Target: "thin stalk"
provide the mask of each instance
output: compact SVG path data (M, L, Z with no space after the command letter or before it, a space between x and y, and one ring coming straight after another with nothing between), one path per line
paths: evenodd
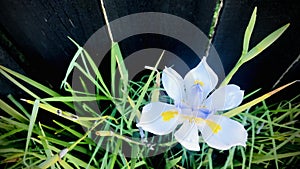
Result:
M223 81L220 86L225 86L229 83L233 76L238 70L241 66L242 64L239 63L241 62L238 62L226 77Z

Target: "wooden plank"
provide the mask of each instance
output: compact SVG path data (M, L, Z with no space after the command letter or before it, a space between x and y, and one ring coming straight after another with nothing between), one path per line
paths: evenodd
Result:
M99 4L99 0L74 0L70 1L46 0L39 1L37 0L15 0L13 1L0 1L0 24L2 28L16 47L24 54L25 58L30 65L21 65L28 74L35 79L44 83L49 82L54 88L58 87L65 74L68 65L76 49L74 45L67 39L67 35L71 37L82 46L96 30L104 25L103 18ZM193 23L207 34L209 30L210 24L214 9L215 1L207 0L195 1L191 0L181 1L180 0L172 1L168 0L164 1L157 0L153 1L141 0L105 0L109 20L113 20L133 13L154 11L155 12L163 12L173 14L183 18ZM136 44L130 44L133 46Z

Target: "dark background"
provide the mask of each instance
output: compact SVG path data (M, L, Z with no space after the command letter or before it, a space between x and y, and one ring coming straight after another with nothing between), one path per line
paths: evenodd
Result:
M92 34L105 24L99 1L95 0L14 0L8 1L0 0L0 64L26 75L58 91L61 82L65 75L68 65L76 51L76 47L67 39L68 35L82 46ZM263 88L259 95L269 91L282 74L300 54L300 4L298 0L224 0L215 35L213 39L213 43L221 58L226 74L232 69L241 54L244 33L254 7L258 6L257 21L252 35L250 49L268 35L286 23L290 23L290 27L278 40L254 59L244 65L233 78L231 82L237 84L248 93L259 88ZM183 18L199 27L208 36L216 1L216 0L132 0L105 0L109 20L114 20L126 15L141 12L162 12L172 14ZM24 93L2 76L0 76L0 94L2 98L10 93L20 98ZM281 100L288 99L299 94L299 83L276 95L273 99ZM279 84L280 85L300 78L300 66L298 61L286 75ZM186 55L180 57L190 57Z

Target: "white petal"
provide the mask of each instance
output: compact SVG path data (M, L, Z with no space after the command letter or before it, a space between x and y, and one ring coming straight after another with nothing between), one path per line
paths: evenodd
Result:
M163 70L162 77L162 82L163 86L167 93L171 98L175 100L175 102L180 102L185 99L185 96L183 79L176 71L171 68L166 68Z
M154 134L159 135L164 135L169 133L173 131L177 126L179 122L178 123L179 114L174 115L173 117L167 120L163 120L162 113L168 111L177 111L175 106L173 105L168 104L160 102L155 102L148 104L143 107L143 108L140 120L138 124L137 123L137 127L141 127L143 130L148 131Z
M236 107L242 102L244 94L244 91L239 88L238 86L231 84L219 88L217 89L210 95L205 104L208 109L213 110L217 110L215 111L221 110L219 111L231 109Z
M188 72L184 78L184 82L187 92L185 93L190 94L190 90L195 83L196 81L201 82L203 90L203 95L205 99L209 93L216 87L218 80L218 78L216 74L210 67L207 63L206 61L206 57L203 57L200 63L194 68Z
M174 135L176 140L184 147L189 150L195 151L199 151L200 150L199 141L198 129L194 122L192 123L186 122L179 128L180 129L176 131Z
M228 118L228 117L217 115L211 115L205 120L210 120L210 123L215 123L215 124L220 126L222 128L219 128L218 132L213 133L212 130L217 129L212 126L211 124L210 127L206 121L206 125L203 126L205 127L200 128L201 133L204 140L209 146L220 150L227 150L234 146L240 145L245 147L246 146L247 136L248 135L246 130L245 130L243 125L235 121Z

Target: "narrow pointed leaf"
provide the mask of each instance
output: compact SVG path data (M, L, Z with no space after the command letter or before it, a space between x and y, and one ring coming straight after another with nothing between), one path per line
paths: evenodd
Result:
M51 89L31 79L23 75L12 70L7 68L0 65L0 69L1 69L6 72L23 81L40 90L52 96L59 96L59 94ZM14 80L13 82L9 77L9 81L10 79L14 84ZM15 84L18 86L16 83ZM23 87L22 89L24 90Z
M29 126L28 130L26 143L24 157L23 159L26 166L26 156L28 149L31 138L32 132L35 125L36 118L38 113L39 104L40 102L39 100L35 100L34 104L33 105L32 113L31 114Z
M44 139L41 139L41 142L44 150L46 154L47 158L51 158L52 154L52 151L50 150L48 140ZM46 137L45 133L40 122L38 123L39 125L40 132L43 137ZM51 169L54 169L54 166L51 166Z
M60 115L59 116L72 121L85 127L89 128L92 124L90 122L82 120L80 116L79 118L78 116L73 114L69 112L63 111L58 108L55 107L48 104L45 104L41 103L40 102L39 107L56 115ZM33 104L34 102L30 100L22 99L24 101L30 104Z
M84 54L87 59L87 60L91 67L97 78L97 79L100 83L99 85L101 84L100 88L103 90L101 91L106 95L104 96L111 97L111 95L105 83L104 82L103 78L99 70L97 65L95 63L92 58L86 50L83 50Z
M111 53L112 57L115 57L118 65L118 67L121 77L123 83L123 87L127 87L128 79L128 72L125 65L118 43L113 43L112 45L112 49Z
M58 161L61 166L65 169L73 169L73 167L68 164L65 160L60 160Z
M58 159L60 159L58 154L55 155L49 158L43 162L39 165L37 166L42 169L46 169L53 165L57 162L60 160Z
M104 96L81 96L83 97L75 96L76 97L70 96L64 96L60 97L54 97L41 99L41 101L49 102L51 101L68 102L74 102L91 101L106 100L110 100L110 99Z
M256 20L257 7L256 6L251 16L251 18L245 32L244 37L243 48L242 55L246 54L248 51L250 39L253 31Z
M265 38L253 48L246 54L242 57L241 62L244 63L252 59L268 47L276 40L281 36L284 31L288 28L290 24L286 24L269 35Z
M60 87L61 89L67 82L67 80L72 71L74 67L74 63L75 63L77 59L82 53L83 48L72 39L73 38L68 37L70 40L71 41L75 44L78 49L75 54L70 63L66 72L65 78L63 80Z
M182 156L179 157L171 160L166 160L166 165L165 169L170 169L175 167L178 162L182 159Z
M2 100L0 98L0 109L1 109L7 113L12 117L16 119L21 122L27 123L28 121L29 120L13 108L7 104Z

